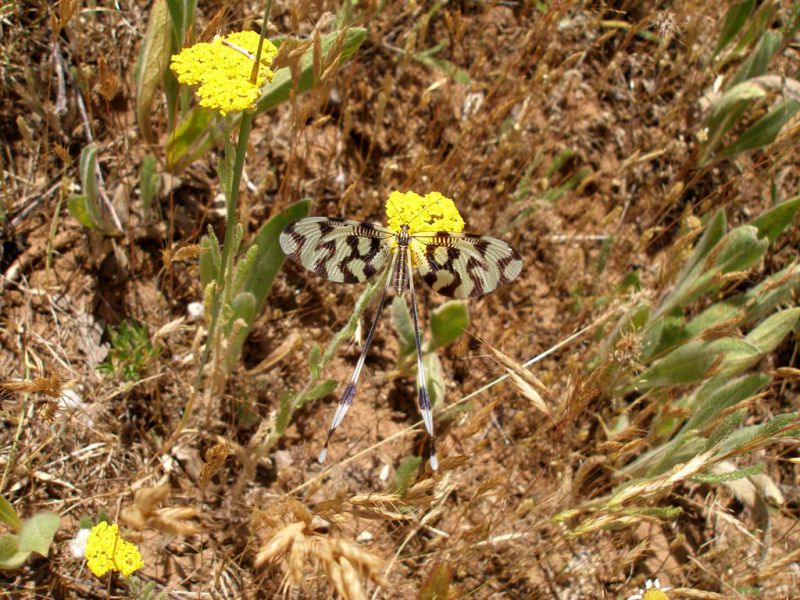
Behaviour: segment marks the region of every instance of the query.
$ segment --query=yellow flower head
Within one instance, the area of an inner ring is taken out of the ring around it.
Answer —
[[[92,528],[86,543],[85,556],[88,562],[88,566],[95,576],[100,577],[110,570],[120,572],[125,578],[144,566],[138,547],[134,544],[126,541],[120,537],[117,524],[110,525],[103,520]]]
[[[251,82],[250,78],[260,35],[252,31],[242,31],[219,37],[207,43],[198,43],[171,57],[171,69],[180,83],[197,87],[196,93],[199,97],[201,106],[215,110],[224,115],[230,112],[242,111],[252,108],[259,97],[264,84],[272,80],[274,73],[269,68],[277,52],[277,47],[268,40],[264,39],[260,61],[260,66],[256,83]]]
[[[430,192],[423,197],[411,191],[405,193],[394,191],[389,195],[386,205],[387,228],[399,234],[401,226],[405,224],[409,226],[409,233],[446,231],[451,232],[461,232],[464,227],[464,222],[453,201],[438,192]]]

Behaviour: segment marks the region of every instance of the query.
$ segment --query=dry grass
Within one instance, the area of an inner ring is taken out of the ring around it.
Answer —
[[[381,221],[383,200],[390,189],[439,190],[455,200],[471,231],[504,237],[527,261],[520,280],[470,305],[470,333],[443,353],[448,410],[438,420],[441,470],[406,469],[404,458],[423,455],[425,436],[417,422],[413,376],[396,376],[397,343],[388,318],[378,331],[356,403],[332,443],[327,466],[315,462],[336,399],[332,395],[303,407],[270,457],[255,459],[247,450],[260,422],[275,413],[282,392],[304,386],[310,346],[325,343],[346,321],[360,290],[321,281],[289,263],[279,275],[236,370],[219,396],[205,389],[187,426],[175,436],[196,372],[206,324],[187,318],[186,305],[202,299],[196,262],[207,225],[222,232],[212,151],[176,179],[164,180],[155,220],[146,219],[136,192],[140,160],[150,149],[136,136],[133,64],[147,20],[147,2],[98,7],[63,1],[51,28],[49,2],[4,4],[0,18],[4,58],[0,90],[3,239],[0,321],[0,491],[24,517],[45,509],[58,511],[63,521],[48,559],[30,559],[22,569],[0,573],[0,586],[15,598],[125,598],[124,582],[96,580],[66,548],[81,518],[105,515],[136,530],[147,566],[139,574],[172,597],[432,598],[449,584],[450,598],[625,598],[653,576],[672,587],[670,598],[789,598],[799,586],[797,437],[783,437],[768,448],[754,447],[752,461],[766,463],[767,483],[740,497],[730,489],[691,480],[707,466],[705,453],[659,477],[624,487],[623,467],[664,440],[648,429],[658,406],[607,392],[617,365],[634,365],[641,349],[635,336],[624,332],[605,359],[589,368],[603,342],[597,332],[640,298],[661,298],[702,231],[700,218],[724,207],[731,223],[743,223],[771,205],[770,186],[784,199],[796,194],[800,178],[796,123],[769,148],[698,170],[698,133],[705,121],[700,104],[719,74],[708,58],[721,26],[720,5],[691,0],[656,3],[553,2],[541,13],[529,3],[359,3],[356,11],[369,36],[355,58],[317,89],[257,118],[250,144],[240,210],[248,232],[295,200],[311,197],[315,214]],[[109,238],[84,229],[65,209],[88,126],[98,146],[107,197],[124,215],[122,236]],[[130,319],[146,324],[159,354],[133,382],[97,372],[107,350],[108,328]],[[760,364],[778,376],[747,412],[748,425],[800,407],[796,337],[791,336]],[[328,32],[338,2],[274,2],[272,29],[312,38],[315,25]],[[730,292],[790,264],[800,246],[800,232],[795,224],[755,268],[725,283]],[[214,17],[222,31],[251,25],[257,3],[201,4],[197,32]],[[466,84],[418,56],[443,41],[438,56],[466,71]],[[324,376],[345,381],[358,350],[343,347]],[[774,59],[772,71],[791,76],[800,68],[795,42]],[[613,293],[634,269],[639,273],[641,291]],[[582,169],[585,176],[556,200],[543,199]],[[165,144],[166,119],[159,109],[152,125]],[[442,300],[425,288],[421,304],[432,309]],[[520,365],[554,347],[531,370]],[[571,155],[550,173],[552,162],[566,149]],[[659,34],[660,43],[636,35],[641,29]]]

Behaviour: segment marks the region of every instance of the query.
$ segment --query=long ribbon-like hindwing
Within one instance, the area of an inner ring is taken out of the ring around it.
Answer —
[[[367,353],[377,328],[392,280],[390,271],[380,297],[377,309],[349,383],[345,388],[333,417],[322,449],[318,459],[320,463],[324,462],[327,456],[329,442],[332,435],[342,422],[354,399],[360,374],[363,368]]]

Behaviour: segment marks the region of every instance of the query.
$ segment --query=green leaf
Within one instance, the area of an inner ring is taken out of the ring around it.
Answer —
[[[402,460],[396,471],[395,478],[395,484],[396,492],[401,496],[415,483],[417,471],[422,463],[422,458],[418,456],[409,456]]]
[[[79,168],[83,191],[82,195],[70,197],[67,202],[69,211],[82,224],[88,228],[100,230],[104,233],[116,233],[116,228],[109,223],[106,214],[101,206],[98,191],[98,184],[96,170],[96,160],[97,148],[93,143],[84,147],[81,153]]]
[[[400,346],[399,355],[399,362],[403,362],[405,358],[411,355],[415,352],[415,333],[410,313],[406,302],[404,296],[395,296],[392,302],[392,316]]]
[[[448,600],[450,592],[450,585],[452,577],[452,569],[449,563],[441,563],[435,565],[427,579],[424,582],[419,593],[419,600]]]
[[[708,139],[699,160],[700,165],[706,164],[713,153],[719,145],[723,137],[733,126],[753,100],[765,97],[767,93],[763,86],[755,82],[745,81],[726,90],[724,94],[712,104],[707,126],[708,132]]]
[[[172,32],[168,10],[165,0],[155,0],[151,9],[137,69],[136,104],[137,123],[141,134],[146,142],[153,143],[155,139],[151,125],[154,101],[165,71],[168,67],[170,59],[172,46]]]
[[[726,13],[721,32],[715,49],[713,55],[715,56],[729,45],[733,39],[742,28],[753,9],[756,0],[743,0],[745,1],[733,4]]]
[[[647,476],[652,477],[664,473],[678,464],[686,462],[697,455],[702,451],[705,441],[703,438],[693,435],[687,433],[678,435],[666,445],[666,450],[661,460],[647,471]]]
[[[694,249],[691,256],[685,264],[677,278],[674,290],[662,303],[653,317],[654,319],[663,314],[670,312],[675,308],[682,306],[683,299],[688,296],[692,287],[697,285],[696,281],[702,272],[706,261],[714,247],[721,241],[724,236],[727,225],[724,211],[720,209],[711,218],[703,234]]]
[[[781,203],[768,210],[749,222],[749,224],[757,228],[759,237],[767,237],[770,243],[774,242],[777,237],[791,224],[800,207],[800,195]]]
[[[631,389],[644,389],[693,383],[711,376],[723,374],[733,375],[753,365],[759,360],[761,353],[759,349],[746,341],[733,338],[723,338],[711,341],[694,340],[677,348],[662,358],[654,362],[652,366],[642,373]]]
[[[684,427],[683,431],[702,428],[728,408],[754,395],[771,381],[770,377],[760,372],[730,380],[728,376],[714,378],[708,381],[692,395],[695,406],[693,414]]]
[[[191,163],[210,149],[217,140],[222,138],[222,132],[215,120],[217,115],[212,111],[199,107],[195,107],[184,117],[169,137],[166,146],[166,162],[168,170],[172,173],[177,174],[184,170]]]
[[[311,346],[309,357],[309,367],[312,378],[316,379],[320,375],[322,366],[322,354],[320,346],[316,343]]]
[[[696,337],[704,330],[727,322],[731,325],[745,326],[753,322],[761,319],[773,310],[775,306],[790,299],[792,292],[800,286],[800,263],[796,262],[765,279],[742,294],[712,305],[692,320],[686,327],[686,331],[689,337]]]
[[[18,547],[18,539],[16,535],[5,534],[7,535],[0,535],[0,570],[11,570],[19,568],[26,560],[30,554],[30,551],[20,551]]]
[[[4,523],[17,533],[22,528],[22,521],[16,511],[8,500],[4,496],[0,495],[0,522]]]
[[[720,449],[720,453],[726,453],[743,448],[754,443],[758,445],[762,444],[772,438],[782,429],[790,426],[794,424],[800,427],[800,423],[796,412],[777,415],[765,423],[745,427],[738,431],[724,438]],[[791,432],[782,432],[781,435],[791,435]]]
[[[253,239],[252,244],[258,246],[258,252],[254,260],[253,265],[244,281],[242,286],[243,290],[250,292],[255,297],[256,303],[255,315],[259,314],[264,304],[275,277],[282,266],[286,258],[279,245],[279,236],[284,227],[306,216],[310,206],[310,200],[301,200],[289,206],[266,222]]]
[[[791,331],[795,330],[800,320],[800,307],[793,308],[781,311],[769,317],[752,330],[745,338],[745,340],[756,347],[764,354],[772,352]]]
[[[688,337],[691,338],[698,336],[701,332],[707,329],[718,326],[740,315],[740,308],[744,303],[744,297],[741,295],[713,304],[687,324],[685,330]]]
[[[288,100],[292,89],[295,84],[292,80],[290,67],[285,67],[277,70],[272,81],[264,87],[261,97],[258,101],[255,112],[259,114]],[[323,36],[321,41],[323,62],[327,64],[332,58],[329,54],[338,37],[343,34],[344,39],[338,60],[339,65],[355,53],[366,37],[366,29],[360,28],[348,28],[344,33],[337,31]],[[296,93],[302,93],[314,86],[313,73],[313,46],[300,57],[301,76],[296,84]]]
[[[440,70],[455,82],[464,85],[468,85],[472,82],[468,72],[448,60],[437,57],[433,55],[447,45],[441,43],[428,50],[414,54],[413,58],[426,66]]]
[[[20,551],[25,552],[29,551],[36,552],[43,556],[47,556],[49,552],[49,548],[54,536],[60,525],[60,519],[58,515],[52,512],[43,512],[37,514],[23,522],[22,528],[19,533],[19,547]]]
[[[769,240],[760,237],[758,229],[751,225],[742,225],[729,232],[720,243],[720,247],[715,255],[713,265],[719,268],[722,274],[746,270],[762,257],[769,245]]]
[[[459,300],[453,300],[445,303],[433,311],[430,316],[430,324],[432,335],[432,350],[444,347],[454,342],[469,326],[469,315],[465,303]]]
[[[778,102],[771,111],[761,117],[743,133],[739,135],[734,142],[719,151],[719,155],[723,157],[731,157],[741,153],[766,146],[773,142],[782,128],[800,109],[800,102],[792,100]]]
[[[158,176],[157,165],[155,155],[148,154],[143,157],[140,168],[139,186],[143,212],[146,218],[150,218],[152,211],[152,202],[156,195],[158,187]]]
[[[757,45],[747,58],[731,81],[730,85],[734,86],[751,78],[763,75],[766,71],[770,59],[780,47],[782,39],[782,35],[778,32],[774,31],[766,31],[760,39]]]
[[[337,386],[337,381],[330,379],[318,384],[309,391],[306,396],[305,401],[309,401],[324,397],[334,392]]]
[[[701,483],[720,483],[738,480],[746,478],[764,471],[765,467],[765,463],[761,463],[743,468],[738,470],[720,473],[701,473],[691,478],[693,481]]]
[[[646,361],[678,345],[689,337],[685,330],[685,323],[683,317],[663,316],[651,322],[645,331],[642,338],[642,345],[641,360]]]
[[[0,562],[6,561],[13,556],[19,551],[18,542],[18,536],[11,534],[5,534],[0,537]]]
[[[790,302],[792,295],[800,286],[800,262],[796,262],[766,279],[745,293],[746,313],[743,323],[748,324],[761,319],[773,310],[776,305],[783,302]]]
[[[178,45],[182,45],[185,31],[184,24],[186,24],[184,11],[185,7],[185,0],[166,0],[169,13],[170,20],[175,41]]]
[[[426,378],[426,382],[432,406],[440,405],[441,407],[444,403],[445,391],[445,384],[442,366],[440,360],[435,352],[430,352],[424,356],[423,362]]]
[[[221,251],[219,241],[210,225],[209,226],[207,235],[202,238],[200,242],[201,254],[200,252],[199,263],[201,283],[204,289],[211,283],[216,281],[221,264]]]
[[[234,299],[231,304],[231,314],[228,322],[223,324],[224,330],[229,338],[228,341],[228,350],[225,356],[225,361],[228,369],[232,369],[238,360],[244,343],[255,318],[256,312],[256,301],[254,295],[248,292],[240,292]]]
[[[67,206],[71,215],[85,227],[91,229],[95,229],[99,226],[92,219],[91,213],[88,206],[88,199],[86,195],[70,196],[67,201]]]
[[[704,450],[706,451],[710,450],[730,436],[735,429],[741,424],[744,418],[747,413],[747,409],[742,408],[728,415],[715,429],[709,437],[706,443]]]
[[[286,391],[281,394],[279,401],[279,406],[275,422],[275,430],[278,436],[282,436],[289,425],[292,413],[292,401],[293,395]]]
[[[83,191],[92,206],[96,206],[98,202],[98,191],[96,173],[96,157],[97,149],[95,143],[90,143],[82,149],[80,158],[79,169],[80,177]],[[99,219],[93,215],[93,219],[98,223]]]

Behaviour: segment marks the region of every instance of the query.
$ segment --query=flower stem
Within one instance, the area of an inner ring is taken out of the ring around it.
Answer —
[[[215,283],[214,294],[212,301],[211,316],[205,347],[203,351],[191,394],[187,402],[180,422],[171,439],[175,439],[188,421],[192,413],[197,394],[202,384],[203,376],[212,347],[216,346],[217,327],[225,296],[229,293],[231,254],[237,222],[237,210],[239,190],[247,146],[247,142],[253,121],[253,114],[246,111],[241,115],[239,134],[236,148],[230,189],[225,196],[227,200],[226,211],[226,224],[219,272]]]
[[[257,77],[260,66],[260,60],[262,52],[263,42],[266,36],[269,16],[271,8],[272,0],[266,0],[260,36],[253,67],[250,77],[251,82],[255,83],[257,81]]]

